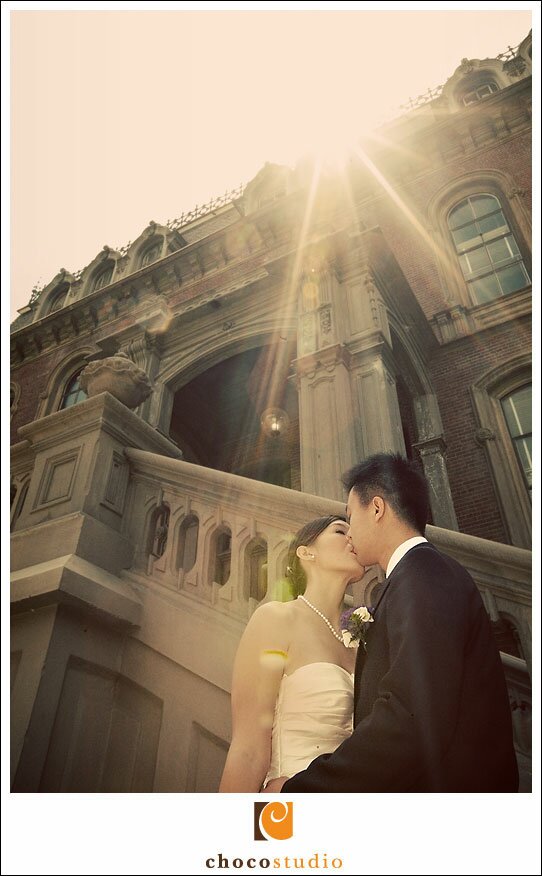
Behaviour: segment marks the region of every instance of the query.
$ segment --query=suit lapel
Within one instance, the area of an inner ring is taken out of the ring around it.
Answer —
[[[354,711],[355,711],[358,699],[361,678],[367,657],[366,648],[360,645],[357,652],[356,660],[354,682]],[[378,608],[387,592],[393,571],[389,578],[385,579],[383,584],[383,588],[374,607],[373,607],[371,612],[374,618]],[[368,635],[372,631],[370,629]]]
[[[388,591],[389,585],[396,572],[410,552],[421,548],[425,549],[430,548],[434,550],[434,546],[429,543],[422,543],[410,549],[401,559],[392,571],[389,577],[385,579],[383,588],[375,605],[372,609],[372,615],[375,616],[379,607]],[[355,711],[358,699],[361,678],[365,665],[367,657],[367,653],[364,647],[360,645],[356,659],[354,686],[354,711]],[[372,634],[371,629],[368,635]]]

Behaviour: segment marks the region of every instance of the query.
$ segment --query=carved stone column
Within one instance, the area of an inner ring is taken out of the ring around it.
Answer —
[[[344,490],[341,483],[341,474],[356,462],[356,455],[352,411],[352,403],[348,362],[348,354],[344,346],[338,344],[297,360],[294,364],[297,374],[301,448],[301,485],[304,492],[340,500],[344,500]]]
[[[350,368],[357,452],[358,459],[363,459],[375,453],[385,451],[405,453],[405,448],[395,380],[395,367],[391,343],[391,338],[386,307],[379,289],[377,277],[367,260],[362,260],[351,274],[346,285],[347,308],[350,319],[348,345],[351,355]]]
[[[442,436],[436,436],[419,442],[413,445],[420,455],[425,475],[429,485],[431,507],[434,525],[444,528],[458,531],[459,527],[456,516],[448,478],[445,456],[446,445]]]
[[[299,394],[299,411],[301,458],[301,488],[305,492],[340,500],[344,500],[344,490],[341,483],[341,474],[354,464],[356,460],[349,367],[349,356],[342,339],[342,331],[337,316],[338,282],[331,265],[315,252],[307,255],[299,286],[298,358],[294,363]]]
[[[365,349],[359,350],[352,356],[351,373],[352,391],[355,419],[356,442],[358,459],[364,459],[373,454],[380,452],[397,452],[405,455],[405,447],[391,353],[384,343],[373,343]]]

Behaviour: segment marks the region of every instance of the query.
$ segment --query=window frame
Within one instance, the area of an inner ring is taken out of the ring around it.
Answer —
[[[138,267],[143,268],[148,267],[158,261],[162,256],[164,242],[163,238],[154,238],[154,240],[146,244],[141,250],[139,254],[139,262]],[[148,256],[156,248],[159,254],[151,261],[144,261]]]
[[[68,394],[68,388],[74,381],[78,380],[85,365],[83,365],[78,369],[64,382],[64,387],[59,401],[57,410],[60,411],[74,406],[88,398],[88,395],[79,386],[78,393],[83,393],[85,397],[65,406],[64,402]]]
[[[451,210],[465,198],[486,192],[497,198],[509,227],[514,236],[528,274],[532,277],[531,250],[531,223],[530,214],[524,203],[518,181],[503,171],[471,171],[443,185],[434,195],[427,206],[430,232],[434,240],[433,252],[446,308],[461,306],[468,315],[466,323],[455,326],[454,336],[468,334],[509,319],[512,299],[515,313],[530,311],[531,285],[521,292],[515,292],[500,297],[487,304],[477,305],[472,302],[459,262],[447,220]],[[525,303],[520,302],[523,295]]]
[[[57,312],[65,306],[70,288],[69,282],[58,285],[48,298],[44,315],[46,316]],[[57,304],[60,300],[61,304]]]
[[[502,299],[523,291],[532,285],[532,278],[526,265],[524,256],[501,200],[492,192],[480,191],[465,196],[452,205],[446,212],[446,222],[449,238],[455,254],[471,306],[478,307],[494,303]],[[500,275],[505,269],[520,264],[527,279],[526,283],[510,292],[503,292]],[[474,289],[474,284],[488,277],[495,277],[502,294],[493,297],[486,301],[477,301]],[[503,264],[496,263],[492,260],[489,247],[498,241],[508,241],[509,237],[513,240],[518,254],[511,253],[510,258]],[[469,255],[476,252],[483,252],[487,259],[488,264],[467,273],[461,265],[464,258],[468,261]],[[473,202],[475,198],[492,198],[498,206],[477,218]],[[484,232],[479,229],[482,221],[502,213],[506,225]],[[468,221],[461,222],[454,228],[451,224],[451,218],[454,212],[458,210],[467,203],[472,214]],[[454,235],[472,224],[479,233],[463,242],[456,242]]]
[[[525,355],[503,364],[482,377],[470,390],[473,405],[480,428],[476,434],[478,444],[484,447],[502,518],[511,544],[531,550],[532,525],[531,521],[532,511],[531,499],[502,408],[502,399],[529,383],[532,383],[531,355]]]
[[[522,472],[526,488],[532,498],[532,467],[531,470],[531,484],[528,483],[527,474],[518,449],[518,441],[532,436],[532,418],[531,421],[531,432],[521,432],[518,436],[512,435],[506,412],[504,408],[504,403],[525,388],[530,387],[531,391],[531,414],[532,412],[532,381],[517,388],[500,399],[504,417],[508,430],[510,441],[514,449],[519,469]],[[523,427],[519,422],[518,417],[518,423],[522,429]],[[531,458],[532,456],[532,446],[531,448]]]
[[[91,292],[97,292],[112,284],[115,270],[115,263],[111,261],[105,265],[100,267],[100,269],[93,275],[91,286]],[[105,282],[100,282],[101,278],[105,276],[110,270],[111,274]]]
[[[487,77],[478,82],[475,87],[468,90],[461,91],[459,96],[464,107],[472,106],[499,92],[501,89],[492,77]],[[493,86],[493,87],[488,94],[482,95],[478,95],[479,90]],[[465,99],[471,95],[476,95],[476,99],[467,103]]]

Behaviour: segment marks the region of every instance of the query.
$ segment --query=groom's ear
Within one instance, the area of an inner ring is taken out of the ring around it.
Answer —
[[[375,519],[379,519],[383,516],[385,509],[385,503],[382,497],[374,496],[372,502],[372,508]]]

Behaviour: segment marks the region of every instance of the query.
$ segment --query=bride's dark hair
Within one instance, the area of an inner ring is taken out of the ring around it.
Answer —
[[[294,598],[304,593],[307,583],[306,575],[299,558],[296,553],[298,547],[303,546],[308,546],[313,543],[318,537],[329,525],[335,521],[346,522],[346,517],[339,515],[330,515],[323,517],[317,518],[304,525],[295,535],[289,547],[287,563],[286,576],[291,588],[292,594]]]

